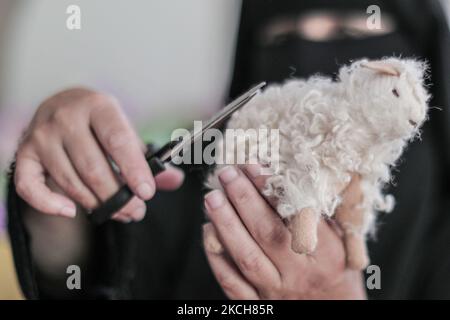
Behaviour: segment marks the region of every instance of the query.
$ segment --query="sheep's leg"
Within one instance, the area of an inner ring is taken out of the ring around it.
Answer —
[[[315,210],[311,208],[304,208],[297,214],[290,218],[288,223],[292,236],[292,243],[291,245],[294,252],[299,253],[304,253],[308,254],[314,251],[317,245],[317,227],[319,222],[320,214]]]
[[[364,210],[359,206],[362,202],[363,196],[360,186],[360,181],[361,179],[359,175],[353,175],[351,181],[342,193],[342,204],[336,209],[335,218],[344,233],[344,241],[347,257],[347,264],[349,268],[360,270],[366,268],[369,262],[364,233],[363,235],[364,217]]]

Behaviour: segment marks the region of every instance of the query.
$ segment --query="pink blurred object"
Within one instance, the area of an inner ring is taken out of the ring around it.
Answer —
[[[6,228],[6,210],[3,202],[0,202],[0,234],[4,232]]]

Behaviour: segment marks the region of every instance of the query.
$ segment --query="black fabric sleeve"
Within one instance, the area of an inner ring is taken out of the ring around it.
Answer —
[[[135,271],[136,237],[134,231],[135,225],[126,225],[110,221],[101,226],[93,227],[90,252],[87,264],[82,270],[82,289],[70,291],[64,289],[65,281],[57,283],[59,287],[54,289],[56,284],[46,278],[42,278],[33,261],[30,246],[30,236],[23,219],[23,213],[27,205],[17,194],[13,179],[16,163],[12,163],[8,175],[9,180],[7,201],[8,221],[8,228],[15,266],[19,282],[23,293],[26,299],[124,299],[128,299],[132,297],[131,285],[133,280]],[[55,295],[55,292],[63,292],[63,295]]]
[[[28,299],[35,299],[40,298],[36,284],[33,264],[31,260],[31,255],[29,245],[29,236],[25,228],[22,217],[23,200],[17,195],[13,177],[15,168],[15,162],[13,162],[10,168],[8,175],[9,182],[8,187],[7,205],[8,217],[8,228],[17,275],[24,296]]]

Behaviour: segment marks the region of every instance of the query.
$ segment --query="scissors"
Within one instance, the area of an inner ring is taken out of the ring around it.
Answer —
[[[177,155],[186,148],[190,148],[195,142],[202,138],[203,134],[209,129],[218,127],[224,120],[251,100],[267,83],[261,82],[231,102],[219,113],[208,121],[201,131],[190,132],[189,139],[184,139],[172,140],[157,150],[152,144],[148,144],[148,149],[145,156],[147,161],[154,176],[156,176],[167,168],[164,165],[172,160],[172,155]],[[117,192],[97,208],[92,211],[88,216],[91,221],[95,224],[102,224],[109,220],[114,213],[118,211],[130,201],[134,195],[132,191],[127,185],[123,185]]]

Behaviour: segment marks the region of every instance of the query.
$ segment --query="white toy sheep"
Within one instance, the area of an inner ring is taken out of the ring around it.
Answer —
[[[292,235],[292,249],[299,253],[309,253],[315,250],[317,242],[317,225],[321,214],[327,217],[334,217],[343,230],[348,264],[351,268],[362,269],[368,264],[365,241],[366,235],[374,229],[375,211],[391,211],[394,205],[393,196],[383,194],[382,189],[391,179],[390,168],[395,165],[406,144],[418,135],[420,127],[426,119],[429,96],[423,84],[426,65],[420,61],[391,58],[374,61],[360,60],[340,69],[338,82],[317,75],[305,80],[290,80],[282,85],[272,85],[233,115],[226,128],[242,129],[257,128],[280,129],[279,162],[276,166],[267,159],[258,158],[255,148],[250,147],[245,160],[256,159],[271,169],[272,175],[267,179],[264,195],[276,199],[276,210],[287,223]],[[216,150],[218,159],[226,155],[235,155],[237,146],[228,147],[221,140]],[[218,165],[208,179],[208,186],[221,189],[217,174],[224,165]]]

